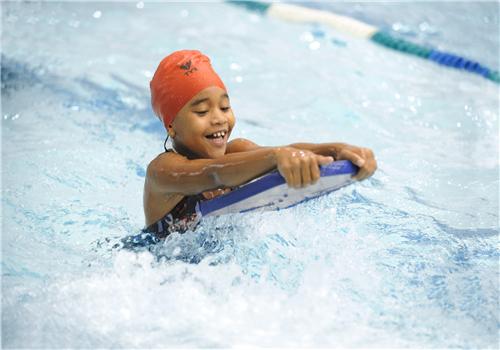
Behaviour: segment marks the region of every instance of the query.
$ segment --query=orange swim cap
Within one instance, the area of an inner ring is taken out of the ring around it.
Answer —
[[[219,87],[226,91],[224,84],[212,67],[210,63],[210,59],[199,51],[195,50],[181,50],[173,53],[163,59],[160,63],[150,83],[151,99],[153,110],[158,117],[162,120],[165,127],[171,124],[177,114],[189,100],[190,100],[198,93],[206,88],[213,86]]]

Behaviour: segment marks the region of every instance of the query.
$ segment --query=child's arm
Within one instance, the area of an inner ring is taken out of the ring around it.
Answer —
[[[160,155],[149,164],[147,171],[147,181],[157,192],[166,193],[196,194],[222,186],[227,187],[238,186],[271,170],[277,168],[289,186],[299,188],[316,182],[319,178],[319,165],[325,165],[332,162],[334,158],[318,155],[306,150],[300,150],[289,147],[281,147],[275,148],[268,147],[247,151],[230,153],[215,159],[198,159],[190,160],[181,155],[173,153],[165,153]]]
[[[377,164],[372,149],[354,146],[343,143],[324,143],[320,144],[304,143],[296,143],[286,146],[303,150],[307,150],[320,155],[333,157],[336,160],[348,160],[357,165],[360,169],[354,178],[357,180],[362,180],[372,175],[377,168]],[[240,152],[265,148],[258,145],[247,139],[239,138],[228,143],[227,153]]]

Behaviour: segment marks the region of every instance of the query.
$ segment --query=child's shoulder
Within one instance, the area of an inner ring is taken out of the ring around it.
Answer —
[[[235,153],[240,152],[251,151],[260,148],[258,145],[250,140],[243,138],[236,138],[228,143],[227,146],[226,153]]]
[[[159,154],[152,160],[150,162],[148,166],[148,172],[152,170],[156,170],[168,168],[169,166],[170,165],[182,159],[185,159],[185,157],[173,151],[166,151],[168,152],[163,152]]]

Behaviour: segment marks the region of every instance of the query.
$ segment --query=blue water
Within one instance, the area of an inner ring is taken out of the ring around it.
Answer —
[[[226,4],[176,3],[3,3],[2,12],[2,346],[8,348],[108,348],[280,346],[337,347],[419,347],[498,348],[499,86],[483,78],[394,52],[315,24],[290,24]],[[373,148],[380,166],[373,178],[286,211],[234,215],[206,220],[196,231],[170,237],[164,244],[136,251],[121,249],[120,238],[138,233],[143,226],[142,193],[146,165],[163,149],[164,130],[150,110],[148,83],[159,61],[170,51],[194,47],[208,54],[228,87],[237,121],[234,137],[247,137],[262,145],[281,145],[299,141],[321,142],[343,141]],[[465,5],[418,3],[388,12],[374,5],[331,4],[333,10],[348,12],[424,42],[439,45],[498,69],[498,4],[488,3]]]

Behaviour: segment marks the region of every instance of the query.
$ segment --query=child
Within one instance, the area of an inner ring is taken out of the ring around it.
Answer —
[[[183,50],[172,53],[161,61],[150,84],[153,110],[162,121],[172,142],[173,148],[158,156],[148,165],[144,191],[144,207],[146,222],[145,232],[150,232],[159,238],[164,238],[172,232],[182,232],[197,225],[196,204],[202,200],[212,198],[274,169],[278,170],[290,187],[299,188],[315,183],[320,177],[319,166],[328,164],[335,160],[349,160],[360,168],[354,179],[362,180],[372,175],[376,168],[376,162],[371,150],[340,143],[313,144],[299,143],[281,147],[261,147],[249,140],[237,139],[227,142],[236,123],[225,86],[211,66],[209,58],[198,51]]]

